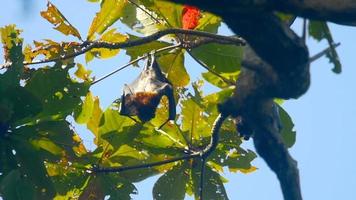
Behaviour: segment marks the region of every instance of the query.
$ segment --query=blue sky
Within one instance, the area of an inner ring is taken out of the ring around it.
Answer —
[[[356,154],[356,68],[355,64],[356,56],[356,29],[331,24],[332,33],[336,42],[342,42],[338,50],[343,67],[343,74],[337,75],[331,72],[332,65],[324,58],[320,59],[312,64],[311,68],[312,76],[312,83],[308,93],[297,100],[288,100],[283,106],[291,116],[294,122],[297,133],[297,142],[291,150],[291,154],[298,162],[304,199],[309,200],[333,200],[337,199],[346,200],[356,200]],[[25,7],[16,0],[1,0],[0,14],[0,26],[13,23],[24,30],[23,35],[26,44],[36,40],[51,38],[57,40],[74,40],[74,38],[66,37],[55,31],[49,23],[40,17],[39,12],[46,8],[46,0],[32,1],[33,7]],[[252,163],[260,169],[250,174],[231,174],[226,171],[225,175],[230,181],[226,185],[230,199],[273,200],[281,200],[282,197],[278,181],[273,173],[259,157]],[[56,5],[72,24],[78,28],[82,35],[85,35],[94,15],[98,10],[98,4],[91,4],[84,0],[53,0],[52,2]],[[138,69],[129,68],[96,85],[92,89],[95,95],[100,96],[102,107],[106,107],[120,95],[123,83],[129,82],[138,74]],[[99,77],[126,63],[128,59],[122,54],[112,59],[103,61],[94,61],[89,64],[89,68],[93,70],[96,76]],[[152,178],[137,185],[139,190],[139,196],[134,196],[134,200],[144,200],[151,199],[151,189],[156,178]],[[192,81],[200,78],[201,68],[191,60],[187,58],[186,65],[189,69]],[[326,42],[317,43],[309,38],[308,45],[312,55],[326,47]],[[91,139],[89,133],[83,128],[78,128],[79,132],[87,135],[85,140],[88,145]],[[242,144],[247,148],[253,149],[252,141]],[[300,30],[301,24],[299,20],[294,26],[295,30]],[[225,33],[229,31],[225,27],[222,31]],[[83,60],[82,56],[79,60]]]

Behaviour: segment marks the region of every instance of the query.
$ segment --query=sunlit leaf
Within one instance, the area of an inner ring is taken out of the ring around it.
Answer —
[[[210,112],[214,111],[217,112],[217,106],[220,102],[221,103],[228,98],[231,97],[234,90],[234,88],[232,87],[230,87],[216,93],[213,93],[204,97],[204,103],[206,106],[207,110],[212,111]]]
[[[194,140],[199,141],[201,141],[202,137],[205,137],[210,136],[210,131],[211,125],[207,123],[207,122],[204,118],[204,110],[195,102],[191,99],[189,99],[182,102],[182,131],[184,131],[188,132],[190,137]]]
[[[119,53],[120,49],[113,49],[99,48],[95,48],[87,52],[86,53],[86,62],[88,62],[92,60],[95,57],[103,59],[111,58]],[[113,43],[117,43],[126,41],[128,37],[127,36],[120,33],[116,32],[116,29],[111,29],[103,34],[99,40],[105,42]],[[90,55],[87,54],[92,54]]]
[[[220,28],[221,22],[221,18],[211,13],[207,12],[202,12],[201,15],[202,15],[200,19],[199,18],[199,23],[197,27],[195,28],[198,30],[204,31],[212,33],[217,33],[219,26]]]
[[[72,35],[80,39],[81,41],[81,37],[79,31],[73,26],[69,23],[69,22],[62,14],[53,4],[48,1],[47,6],[47,10],[41,12],[41,16],[47,20],[54,25],[55,25],[54,29],[55,29],[66,35]]]
[[[159,41],[154,41],[143,45],[132,47],[126,48],[126,55],[130,56],[130,59],[131,61],[152,51],[152,50],[156,50],[165,47],[167,47],[169,44],[165,42]],[[132,35],[129,36],[130,40],[135,40],[139,38],[139,37]]]
[[[88,122],[88,121],[92,116],[93,111],[94,107],[94,97],[91,92],[88,92],[82,104],[79,108],[78,111],[75,112],[75,118],[76,122],[80,124],[84,124]]]
[[[101,34],[121,17],[123,16],[123,10],[128,3],[128,1],[124,0],[103,0],[101,4],[101,8],[99,12],[98,12],[93,20],[88,33],[87,40],[92,40],[96,38],[95,33],[100,34]]]
[[[146,35],[150,35],[156,32],[165,28],[166,28],[165,22],[161,20],[160,19],[160,18],[155,12],[148,10],[145,6],[141,5],[141,7],[146,10],[144,11],[135,7],[133,8],[134,12],[131,14],[135,14],[135,18],[129,17],[124,17],[122,21],[124,23],[128,25],[134,30],[139,33]]]
[[[160,66],[162,71],[167,74],[167,77],[170,82],[176,87],[181,87],[185,86],[189,83],[190,77],[189,79],[189,75],[186,70],[184,64],[184,55],[183,51],[174,53],[172,53],[164,55],[160,57],[159,56],[158,62]]]
[[[64,151],[63,149],[58,146],[53,142],[47,138],[43,137],[38,139],[32,140],[30,141],[32,145],[36,148],[40,148],[45,150],[55,155],[63,155]]]
[[[98,137],[99,131],[100,120],[102,115],[102,111],[100,107],[100,105],[99,98],[95,97],[94,98],[94,103],[93,110],[91,116],[92,117],[88,120],[87,125],[88,129],[97,137]]]
[[[77,62],[77,66],[78,68],[74,74],[79,78],[85,81],[91,81],[90,76],[91,72],[92,72],[91,70],[87,70],[82,64],[78,63]]]
[[[178,28],[182,27],[182,18],[183,6],[178,4],[161,0],[157,0],[153,1],[149,0],[142,0],[144,1],[140,1],[146,6],[146,8],[154,12],[158,15],[158,17],[162,19],[166,22],[169,27],[174,27]]]
[[[25,61],[30,62],[35,58],[42,55],[47,59],[52,59],[71,54],[80,50],[81,49],[80,44],[81,43],[73,42],[61,42],[59,43],[49,39],[47,39],[42,42],[36,41],[34,41],[35,48],[34,46],[33,50],[31,47],[27,46],[24,51],[25,57]],[[72,63],[74,59],[75,58],[68,58],[70,59],[62,60],[63,63]]]
[[[2,87],[5,88],[8,86],[13,86],[18,85],[24,69],[23,63],[24,57],[22,53],[22,45],[23,39],[18,36],[21,32],[21,31],[17,29],[15,25],[9,25],[2,28],[0,28],[1,38],[4,50],[4,57],[6,62],[10,62],[11,64],[5,72],[4,74],[0,74],[0,82]]]
[[[236,71],[238,72],[228,73],[219,73],[219,74],[221,77],[217,76],[217,75],[210,72],[206,72],[202,73],[202,77],[211,84],[220,88],[226,88],[231,86],[232,84],[230,83],[235,83],[240,73],[240,71]],[[222,76],[224,78],[221,78]]]

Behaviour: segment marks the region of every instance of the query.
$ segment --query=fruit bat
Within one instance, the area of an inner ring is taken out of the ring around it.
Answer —
[[[176,115],[176,105],[173,92],[173,86],[161,71],[159,66],[155,58],[154,53],[149,53],[146,65],[143,70],[140,74],[131,84],[127,85],[125,84],[121,98],[121,102],[119,111],[121,115],[130,116],[138,116],[139,119],[144,122],[148,121],[155,117],[155,112],[158,105],[161,99],[164,95],[168,98],[169,108],[169,114],[168,118],[160,127],[160,128],[164,125],[170,120],[174,120]]]

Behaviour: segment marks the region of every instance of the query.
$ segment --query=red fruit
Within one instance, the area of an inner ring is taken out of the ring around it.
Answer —
[[[182,19],[183,29],[194,29],[198,26],[201,15],[200,11],[197,7],[185,5],[183,9],[182,15]]]

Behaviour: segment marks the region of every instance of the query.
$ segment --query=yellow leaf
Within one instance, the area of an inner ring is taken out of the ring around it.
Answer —
[[[99,130],[99,125],[101,116],[103,112],[102,111],[100,107],[99,97],[94,97],[94,105],[93,109],[92,114],[88,122],[87,121],[87,126],[90,131],[98,138]]]
[[[126,0],[104,0],[101,5],[101,9],[96,15],[90,27],[87,38],[88,40],[92,40],[95,39],[95,33],[101,34],[110,26],[115,22],[121,17],[122,17],[124,8],[127,5],[128,1]]]
[[[72,35],[80,39],[81,41],[81,37],[77,29],[70,24],[69,22],[61,13],[52,3],[48,2],[47,5],[47,10],[41,12],[41,16],[47,20],[54,25],[56,26],[53,28],[61,32],[66,35]]]
[[[78,63],[77,66],[78,68],[76,72],[75,73],[76,76],[81,79],[85,81],[90,81],[91,79],[90,80],[90,75],[92,71],[91,70],[87,70],[82,64]]]
[[[118,49],[95,48],[90,51],[86,53],[86,62],[90,62],[93,58],[93,57],[97,57],[103,59],[111,58],[119,53],[119,49]],[[129,37],[120,33],[116,32],[116,29],[111,29],[103,34],[99,41],[107,42],[112,43],[114,43],[125,42],[128,38]]]
[[[43,138],[45,137],[39,139],[33,140],[30,141],[32,145],[38,148],[44,149],[45,150],[55,155],[63,155],[64,151],[62,148],[57,145],[47,138]]]
[[[251,166],[251,167],[247,169],[239,168],[234,168],[230,167],[229,170],[230,172],[235,173],[239,171],[245,174],[247,174],[255,171],[259,168],[257,168],[253,166]]]

